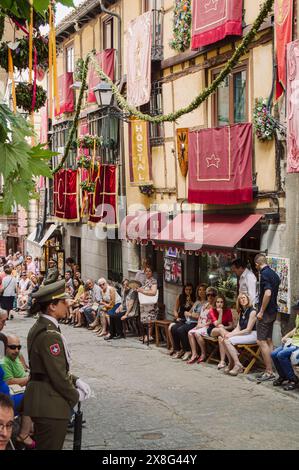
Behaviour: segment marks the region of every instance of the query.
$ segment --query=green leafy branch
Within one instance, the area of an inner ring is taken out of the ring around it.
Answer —
[[[56,153],[46,150],[41,144],[31,147],[27,140],[28,137],[34,136],[34,131],[31,125],[19,114],[15,114],[4,104],[0,104],[0,174],[2,177],[4,185],[3,192],[0,196],[1,208],[6,215],[11,213],[15,205],[20,205],[25,208],[28,208],[30,199],[38,197],[35,187],[35,177],[43,176],[48,178],[52,177],[49,165],[49,161]]]

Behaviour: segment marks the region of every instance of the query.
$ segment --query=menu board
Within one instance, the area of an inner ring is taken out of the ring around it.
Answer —
[[[290,314],[291,312],[290,284],[290,259],[286,258],[273,257],[269,256],[267,258],[268,265],[280,276],[281,282],[279,289],[278,298],[278,307],[280,313]]]

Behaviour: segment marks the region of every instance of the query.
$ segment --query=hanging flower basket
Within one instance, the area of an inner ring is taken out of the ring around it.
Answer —
[[[32,111],[33,91],[33,85],[24,82],[20,82],[16,87],[16,95],[17,107],[21,108],[25,111],[30,113]],[[36,88],[36,99],[35,104],[34,111],[37,111],[45,105],[47,98],[47,93],[42,87],[37,85]]]
[[[94,193],[95,189],[95,182],[85,181],[80,184],[82,190],[87,192],[90,193]]]
[[[151,197],[154,193],[154,186],[152,185],[145,185],[143,186],[139,186],[140,193],[149,197]]]
[[[78,168],[91,169],[92,167],[92,160],[91,156],[80,155],[77,160],[77,164]],[[98,170],[99,163],[96,161],[94,163],[94,170]]]
[[[191,40],[191,24],[192,20],[191,7],[191,0],[176,0],[175,4],[176,3],[174,11],[174,23],[173,34],[174,38],[170,43],[170,47],[178,52],[183,52],[188,49],[189,49]]]
[[[80,137],[77,142],[79,148],[93,149],[94,147],[94,143],[95,143],[97,147],[103,145],[103,138],[101,137],[96,136],[92,135],[87,135]]]
[[[12,50],[12,55],[14,67],[15,67],[19,70],[24,70],[28,68],[29,60],[29,41],[28,37],[24,37],[17,40],[18,45],[17,45],[16,49]],[[48,64],[48,57],[49,51],[48,44],[48,40],[40,35],[36,35],[33,39],[33,47],[36,47],[38,61],[38,65],[42,67],[47,68]],[[0,66],[8,71],[8,42],[1,42],[0,49]]]
[[[273,140],[275,133],[275,124],[271,117],[270,111],[267,107],[267,101],[262,98],[257,98],[255,106],[253,112],[253,122],[255,133],[258,139],[263,142]]]

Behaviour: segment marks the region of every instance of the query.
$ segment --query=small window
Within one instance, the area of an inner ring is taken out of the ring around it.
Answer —
[[[103,25],[103,50],[115,48],[114,47],[114,27],[113,18],[110,18],[104,22]]]
[[[213,98],[213,106],[214,110],[213,115],[213,125],[220,127],[245,122],[248,120],[248,78],[247,66],[234,70],[230,76],[226,78],[218,88]],[[212,77],[213,81],[217,77],[219,70],[213,72]]]
[[[73,73],[74,71],[74,47],[73,45],[71,46],[66,48],[66,71],[69,73]]]

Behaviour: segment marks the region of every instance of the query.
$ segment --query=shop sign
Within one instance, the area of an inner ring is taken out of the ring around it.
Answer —
[[[152,174],[150,149],[149,140],[149,123],[139,120],[132,119],[129,125],[130,133],[130,181],[132,185],[138,186],[151,185],[152,183]]]

